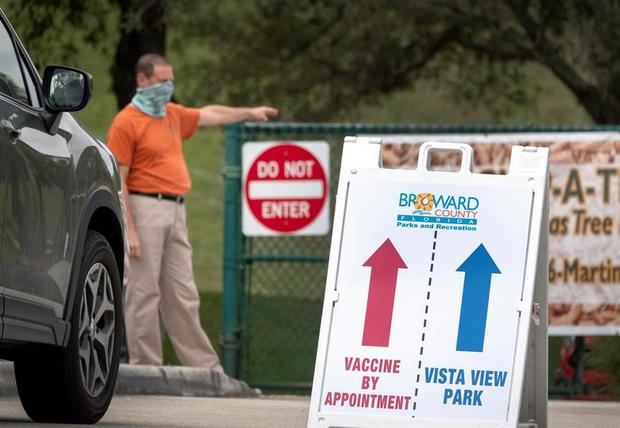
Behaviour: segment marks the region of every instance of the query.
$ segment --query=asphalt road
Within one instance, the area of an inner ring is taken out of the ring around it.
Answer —
[[[138,427],[161,428],[183,427],[222,428],[238,428],[245,427],[252,428],[305,427],[308,407],[308,399],[295,397],[274,399],[268,398],[253,399],[235,398],[201,398],[158,396],[115,396],[104,418],[95,426],[108,427]],[[0,398],[0,427],[38,427],[57,427],[62,425],[52,424],[33,424],[23,410],[18,398]],[[69,425],[74,428],[83,425]]]
[[[287,397],[248,399],[222,398],[197,398],[146,396],[116,396],[107,414],[97,426],[106,427],[141,427],[158,428],[187,427],[218,428],[305,428],[309,398]],[[549,406],[549,428],[616,428],[620,426],[620,403],[566,402],[552,401]],[[35,424],[29,421],[17,398],[0,398],[0,427],[58,427],[53,424]]]

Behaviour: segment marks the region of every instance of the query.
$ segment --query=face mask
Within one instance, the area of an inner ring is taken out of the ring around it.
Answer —
[[[132,99],[131,103],[144,113],[154,117],[164,117],[166,113],[165,104],[171,99],[174,88],[174,85],[172,81],[166,81],[161,83],[137,89],[136,93]]]

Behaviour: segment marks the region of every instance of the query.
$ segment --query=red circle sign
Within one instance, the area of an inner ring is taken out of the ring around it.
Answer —
[[[314,155],[302,146],[289,144],[279,144],[269,148],[259,155],[251,165],[246,176],[245,191],[245,197],[250,210],[254,216],[261,224],[270,229],[279,232],[295,232],[311,224],[319,215],[325,204],[327,197],[327,181],[325,172],[322,165]]]

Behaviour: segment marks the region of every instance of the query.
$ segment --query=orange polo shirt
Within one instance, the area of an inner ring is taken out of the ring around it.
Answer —
[[[199,109],[187,108],[178,104],[166,103],[166,117],[158,118],[147,115],[131,104],[119,112],[113,121],[107,135],[107,144],[119,163],[130,167],[126,185],[130,191],[153,193],[163,193],[175,195],[185,195],[191,187],[191,180],[183,153],[182,142],[193,135],[197,127],[199,116]]]

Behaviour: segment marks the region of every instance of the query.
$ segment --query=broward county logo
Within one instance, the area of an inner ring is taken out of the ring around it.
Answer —
[[[427,211],[431,211],[435,204],[433,195],[429,193],[421,193],[416,196],[415,201],[415,208],[419,210]]]
[[[428,193],[412,193],[400,192],[398,198],[398,210],[405,208],[408,212],[398,212],[397,217],[397,227],[404,228],[423,228],[468,231],[475,231],[478,224],[478,218],[480,202],[476,196],[449,195]]]

